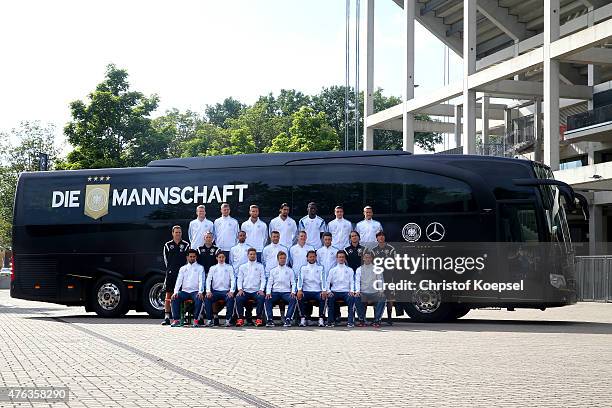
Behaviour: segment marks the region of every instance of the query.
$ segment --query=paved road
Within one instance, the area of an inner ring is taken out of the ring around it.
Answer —
[[[199,406],[373,406],[484,406],[612,406],[612,304],[584,304],[544,311],[473,311],[457,323],[431,325],[401,322],[390,328],[320,329],[215,328],[211,329],[167,328],[141,314],[131,314],[122,319],[103,319],[85,313],[84,309],[11,299],[5,289],[0,291],[0,386],[69,386],[72,392],[69,406],[80,407],[125,406],[142,407]]]

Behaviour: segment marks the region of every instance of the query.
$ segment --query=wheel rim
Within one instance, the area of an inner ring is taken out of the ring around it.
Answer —
[[[165,302],[165,294],[163,288],[163,282],[158,282],[153,285],[150,289],[148,294],[149,302],[152,307],[157,310],[164,310]]]
[[[426,290],[418,290],[414,295],[414,306],[420,313],[429,314],[433,313],[438,310],[442,302],[441,296],[440,292],[436,291]]]
[[[110,311],[115,310],[118,306],[121,299],[121,295],[119,287],[113,283],[105,283],[101,285],[98,291],[98,303],[101,308],[105,310]]]

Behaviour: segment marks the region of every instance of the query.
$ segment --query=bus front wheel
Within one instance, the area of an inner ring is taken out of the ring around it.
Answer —
[[[406,303],[404,309],[413,321],[430,323],[447,321],[451,315],[452,311],[452,305],[443,301],[442,295],[439,291],[431,290],[419,290],[414,293],[412,302]]]
[[[160,275],[155,275],[148,279],[143,286],[141,297],[141,304],[144,311],[148,313],[151,317],[160,319],[164,317],[165,292],[164,287],[164,276]]]
[[[115,277],[107,276],[103,276],[97,281],[93,287],[91,295],[91,302],[95,311],[99,316],[107,318],[113,318],[121,316],[127,312],[128,304],[128,298],[127,289],[125,283]]]

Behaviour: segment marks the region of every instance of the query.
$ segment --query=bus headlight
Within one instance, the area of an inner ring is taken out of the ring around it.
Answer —
[[[566,287],[566,281],[564,276],[559,274],[550,274],[550,284],[554,287],[558,289],[561,289]]]

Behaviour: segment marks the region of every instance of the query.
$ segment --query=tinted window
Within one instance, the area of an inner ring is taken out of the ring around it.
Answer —
[[[333,208],[337,205],[344,205],[346,215],[360,215],[365,205],[371,205],[376,214],[439,212],[463,212],[476,210],[476,205],[469,186],[461,181],[446,177],[416,171],[382,167],[355,165],[319,165],[315,166],[295,166],[293,170],[296,183],[293,194],[294,207],[299,214],[305,214],[308,201],[317,201],[320,214],[333,214]]]

